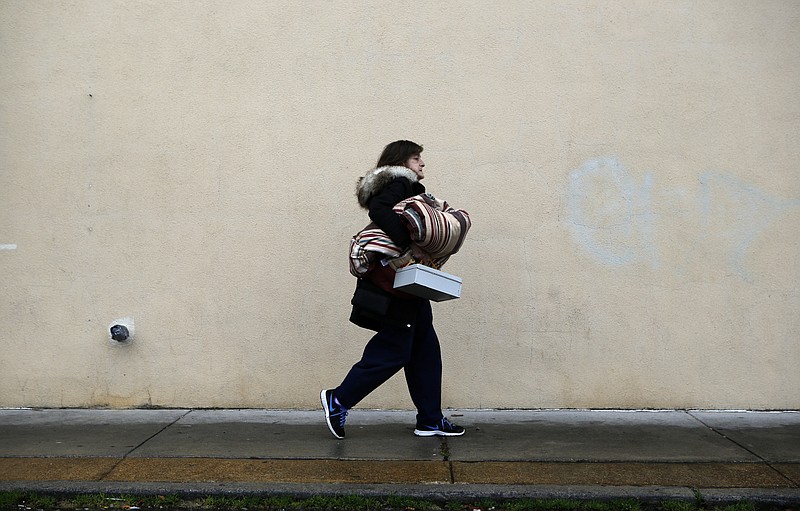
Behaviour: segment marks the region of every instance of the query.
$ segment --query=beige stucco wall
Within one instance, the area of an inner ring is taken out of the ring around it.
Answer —
[[[424,144],[428,190],[471,213],[474,226],[463,249],[444,269],[464,278],[463,299],[434,306],[445,362],[444,403],[450,407],[800,408],[800,3],[793,1],[569,1],[443,2],[77,1],[7,0],[0,2],[0,406],[316,407],[319,388],[337,385],[370,335],[347,322],[354,280],[347,271],[347,241],[367,220],[351,195],[356,178],[371,167],[386,142],[405,137]],[[364,401],[364,407],[411,408],[401,374]],[[110,323],[126,316],[136,320],[134,342],[114,347],[105,332]]]

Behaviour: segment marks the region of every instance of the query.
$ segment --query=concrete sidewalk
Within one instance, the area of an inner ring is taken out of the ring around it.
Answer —
[[[467,427],[466,436],[453,438],[418,438],[413,435],[414,413],[354,410],[348,419],[346,440],[335,440],[325,427],[323,411],[207,410],[0,410],[0,490],[143,493],[160,492],[215,494],[291,493],[301,497],[318,494],[403,495],[432,498],[500,498],[533,497],[684,499],[695,500],[697,490],[707,501],[746,499],[787,503],[800,502],[800,412],[634,411],[448,411],[452,421]]]

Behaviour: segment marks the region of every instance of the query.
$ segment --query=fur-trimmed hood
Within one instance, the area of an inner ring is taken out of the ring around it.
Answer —
[[[418,176],[411,170],[403,166],[384,166],[372,170],[359,179],[356,186],[356,195],[359,205],[364,208],[368,208],[368,203],[370,199],[378,193],[393,180],[400,177],[408,179],[412,184],[418,182]]]

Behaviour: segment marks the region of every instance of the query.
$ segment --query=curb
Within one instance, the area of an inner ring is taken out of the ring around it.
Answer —
[[[595,500],[603,501],[633,499],[643,502],[657,502],[672,501],[695,502],[700,498],[709,504],[729,504],[743,501],[783,506],[800,506],[800,489],[726,488],[728,489],[651,486],[642,487],[626,486],[566,485],[483,485],[467,484],[445,485],[365,484],[249,483],[183,483],[77,482],[63,481],[23,482],[0,482],[0,491],[13,491],[63,495],[92,494],[125,495],[175,495],[187,498],[199,498],[211,496],[249,497],[288,496],[298,499],[305,499],[317,496],[330,497],[348,495],[372,498],[405,497],[436,501],[454,501],[544,499]]]

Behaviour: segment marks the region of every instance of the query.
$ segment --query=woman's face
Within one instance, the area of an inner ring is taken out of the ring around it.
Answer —
[[[417,176],[420,181],[424,178],[424,170],[425,164],[420,155],[416,154],[411,156],[405,163],[404,166],[408,168],[414,172]]]

